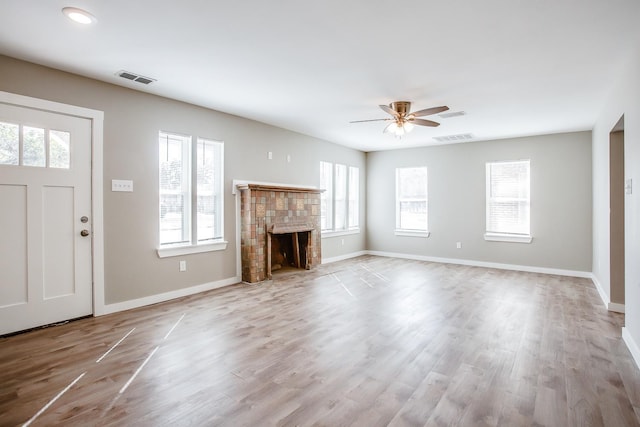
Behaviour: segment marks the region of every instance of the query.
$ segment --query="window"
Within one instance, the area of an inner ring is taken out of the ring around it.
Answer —
[[[12,165],[53,168],[60,169],[70,169],[71,161],[71,134],[66,131],[40,128],[17,124],[0,122],[0,165]]]
[[[325,190],[321,196],[321,227],[323,232],[358,231],[359,223],[359,168],[340,164],[335,164],[328,162],[320,162],[320,187]]]
[[[159,201],[160,225],[159,234],[160,248],[177,247],[188,247],[218,243],[223,241],[223,143],[200,138],[193,145],[191,136],[173,134],[159,132]],[[158,252],[160,256],[169,256],[193,252],[200,252],[204,250],[191,250],[189,251]],[[206,248],[206,250],[214,250],[220,248]]]
[[[490,240],[520,242],[527,243],[531,242],[530,229],[530,161],[525,159],[520,161],[491,162],[486,164],[486,228],[485,239]]]
[[[320,162],[320,188],[326,190],[321,195],[321,230],[333,230],[333,164],[326,162]]]
[[[427,167],[410,167],[406,168],[396,168],[396,235],[417,236],[423,236],[428,237],[428,192],[427,171]]]

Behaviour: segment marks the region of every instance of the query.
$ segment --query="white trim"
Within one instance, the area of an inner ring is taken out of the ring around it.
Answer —
[[[74,116],[91,120],[91,163],[91,199],[92,221],[92,249],[93,315],[99,315],[104,308],[104,238],[103,195],[103,138],[104,112],[72,105],[0,91],[0,102]]]
[[[484,239],[487,241],[497,241],[501,242],[522,243],[532,243],[532,235],[525,235],[502,233],[486,232],[484,235]]]
[[[411,230],[395,229],[394,234],[396,235],[394,236],[415,237],[426,238],[430,237],[430,232],[428,231]]]
[[[327,238],[337,237],[341,236],[350,235],[360,234],[360,230],[361,229],[358,228],[354,229],[335,231],[321,231],[321,237],[322,239]]]
[[[200,253],[217,251],[226,250],[228,242],[226,241],[220,241],[211,243],[196,245],[178,246],[159,248],[156,250],[159,258],[163,258],[184,255]]]
[[[283,192],[290,188],[311,189],[319,189],[315,186],[305,185],[292,184],[278,183],[255,181],[245,180],[233,179],[232,184],[232,195],[236,195],[238,186],[251,185],[259,185],[277,187],[284,187]]]
[[[625,304],[616,303],[610,302],[611,303],[607,304],[607,310],[610,311],[624,314],[625,312]]]
[[[630,352],[635,362],[636,366],[640,368],[640,349],[635,341],[631,335],[627,327],[622,327],[622,338]]]
[[[604,304],[608,311],[616,312],[621,313],[625,313],[625,304],[615,303],[611,302],[609,297],[604,290],[596,275],[592,273],[591,278]]]
[[[418,255],[375,251],[364,251],[368,254],[371,255],[395,258],[400,258],[423,261],[451,264],[455,264],[472,266],[507,270],[529,272],[556,275],[583,278],[592,278],[592,272],[559,269],[531,266],[487,262],[472,260],[444,258]]]
[[[235,203],[236,211],[235,220],[236,230],[235,234],[236,242],[236,276],[242,278],[242,264],[241,241],[241,229],[242,225],[241,210],[241,197],[239,192],[235,193],[236,185],[236,180],[233,180],[232,193],[235,197]]]
[[[240,277],[232,277],[230,278],[176,290],[159,294],[151,295],[146,297],[105,305],[100,315],[109,314],[132,309],[163,302],[219,288],[240,283]]]
[[[592,274],[591,277],[596,289],[598,292],[601,299],[606,307],[608,307],[610,300],[608,296],[604,290],[601,284],[595,274]]]
[[[329,258],[323,258],[321,262],[321,264],[328,264],[353,258],[369,254],[366,252],[368,251],[360,251],[356,252],[350,253],[347,254]]]

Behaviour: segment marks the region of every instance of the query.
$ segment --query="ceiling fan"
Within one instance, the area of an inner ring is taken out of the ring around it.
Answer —
[[[397,101],[387,105],[378,105],[381,109],[393,117],[388,118],[352,121],[349,123],[356,123],[378,121],[391,121],[391,123],[384,128],[383,133],[393,132],[399,138],[413,129],[414,125],[433,127],[439,126],[439,123],[429,120],[416,118],[431,115],[446,111],[450,108],[446,106],[434,107],[412,112],[410,112],[411,102],[405,101]]]

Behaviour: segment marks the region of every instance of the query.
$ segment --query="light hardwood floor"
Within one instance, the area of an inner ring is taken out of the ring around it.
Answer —
[[[343,426],[421,426],[425,425],[506,426],[636,426],[640,409],[640,374],[620,337],[624,316],[606,311],[591,281],[583,279],[367,256],[302,271],[284,273],[261,285],[241,284],[158,305],[97,318],[92,318],[0,339],[0,425],[29,425],[206,426]]]

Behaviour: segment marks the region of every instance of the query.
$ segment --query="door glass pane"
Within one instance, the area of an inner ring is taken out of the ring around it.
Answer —
[[[23,129],[24,134],[23,139],[23,165],[43,167],[46,165],[46,155],[45,146],[44,129],[24,126]]]
[[[19,165],[19,125],[15,124],[0,122],[0,164],[11,165]]]
[[[60,168],[69,169],[70,165],[70,132],[50,130],[49,139],[50,143],[49,148],[50,167],[55,168]]]

